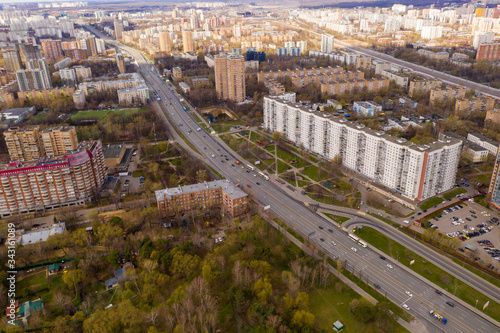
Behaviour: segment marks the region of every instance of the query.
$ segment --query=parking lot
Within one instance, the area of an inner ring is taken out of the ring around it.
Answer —
[[[475,203],[467,202],[461,202],[461,203],[442,211],[441,215],[430,220],[431,227],[437,230],[448,237],[456,237],[462,241],[461,247],[463,252],[466,245],[472,245],[477,251],[472,251],[473,255],[476,260],[483,260],[489,258],[495,259],[491,262],[497,264],[494,266],[500,266],[496,261],[500,260],[500,252],[496,251],[496,247],[500,247],[499,238],[499,221],[497,217],[492,217],[490,212],[480,205]],[[487,239],[490,242],[482,242]]]

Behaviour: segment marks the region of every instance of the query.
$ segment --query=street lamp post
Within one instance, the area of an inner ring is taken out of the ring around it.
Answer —
[[[454,296],[456,294],[457,284],[455,284]]]
[[[477,309],[478,300],[476,300],[476,304],[475,306]]]

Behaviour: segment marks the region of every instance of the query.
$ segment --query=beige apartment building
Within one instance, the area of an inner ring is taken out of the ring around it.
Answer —
[[[349,80],[342,80],[334,82],[321,84],[321,95],[340,95],[353,92],[356,89],[361,90],[366,88],[368,92],[369,91],[377,91],[381,89],[388,89],[390,81],[386,78],[370,78],[372,79]]]
[[[171,40],[169,32],[165,31],[163,31],[159,33],[159,47],[161,52],[170,52],[171,50]]]
[[[466,89],[462,87],[448,87],[450,86],[443,88],[432,89],[430,95],[430,102],[431,104],[436,102],[439,101],[447,99],[447,100],[464,98],[466,93]]]
[[[414,79],[410,81],[409,86],[409,95],[412,96],[417,93],[420,92],[427,92],[431,90],[436,89],[440,87],[442,83],[441,81],[437,79],[432,79],[420,78],[418,79]]]
[[[473,97],[469,98],[460,98],[456,100],[455,109],[455,114],[461,116],[466,116],[483,111],[493,110],[495,101],[493,98],[487,97]]]
[[[157,203],[161,218],[166,218],[174,216],[179,213],[185,212],[194,209],[206,209],[215,206],[221,206],[223,213],[235,217],[245,214],[248,209],[248,197],[246,193],[227,180],[218,180],[214,181],[159,190],[155,192]]]
[[[495,109],[487,111],[485,119],[485,123],[488,122],[497,123],[495,124],[500,124],[500,109]]]
[[[188,30],[183,30],[182,33],[183,51],[184,53],[188,52],[192,52],[195,53],[195,50],[193,40],[193,35],[192,31]]]
[[[228,53],[226,54],[220,54],[215,56],[215,82],[217,94],[219,99],[237,101],[235,102],[240,102],[244,101],[246,97],[245,76],[245,68],[243,56]]]
[[[74,126],[60,126],[52,128],[47,128],[41,132],[41,136],[46,155],[62,155],[77,148],[78,142],[76,130]]]
[[[8,129],[4,132],[4,136],[9,155],[11,161],[28,161],[35,160],[45,155],[44,149],[39,130],[39,126],[35,125],[26,128],[12,127]]]

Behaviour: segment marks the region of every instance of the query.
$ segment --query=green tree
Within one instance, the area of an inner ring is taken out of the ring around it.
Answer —
[[[269,300],[272,295],[273,291],[273,288],[270,282],[269,283],[269,278],[266,278],[262,279],[258,279],[255,283],[253,287],[253,290],[259,301],[260,302],[264,304],[265,303]]]
[[[312,326],[314,325],[315,317],[313,314],[305,310],[296,310],[292,318],[292,324],[296,325],[297,327],[301,328],[305,326]]]

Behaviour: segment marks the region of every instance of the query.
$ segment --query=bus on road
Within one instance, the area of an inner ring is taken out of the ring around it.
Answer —
[[[359,243],[360,239],[356,236],[350,233],[348,234],[348,238],[355,242]]]
[[[358,240],[358,244],[365,248],[367,247],[367,243],[364,241],[360,239]]]
[[[259,175],[263,178],[268,181],[269,179],[269,177],[263,173],[262,172],[258,172]]]
[[[253,171],[254,169],[255,171],[255,167],[249,164],[248,166],[247,164],[247,168]]]

